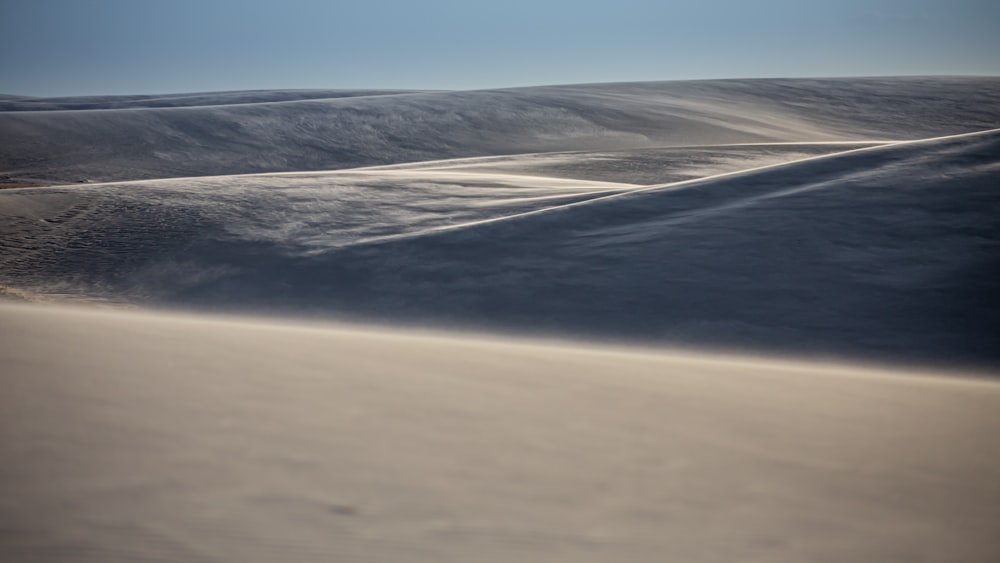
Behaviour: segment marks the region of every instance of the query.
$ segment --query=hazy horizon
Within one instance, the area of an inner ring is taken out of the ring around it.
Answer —
[[[199,94],[216,94],[244,92],[346,91],[423,92],[465,92],[524,89],[552,86],[560,87],[571,86],[655,83],[662,82],[737,81],[808,80],[869,79],[969,78],[978,79],[1000,78],[1000,72],[977,74],[973,73],[951,74],[883,74],[784,76],[741,76],[657,79],[653,78],[642,80],[601,80],[574,82],[541,82],[537,83],[488,86],[480,88],[424,88],[392,87],[371,88],[360,85],[353,87],[335,87],[331,86],[254,88],[183,90],[131,91],[73,93],[46,95],[9,91],[0,91],[0,96],[12,96],[16,98],[30,98],[49,99],[85,97],[98,97],[161,96]]]
[[[217,1],[197,4],[185,1],[157,4],[101,0],[84,4],[62,0],[4,3],[0,10],[0,62],[5,70],[0,92],[11,95],[52,96],[179,93],[257,89],[411,89],[460,90],[557,84],[704,79],[955,75],[1000,76],[1000,6],[978,0],[906,2],[899,0],[830,3],[771,0],[751,6],[738,2],[562,2],[461,3],[443,0],[415,4],[398,1],[329,3],[301,0],[291,3]]]

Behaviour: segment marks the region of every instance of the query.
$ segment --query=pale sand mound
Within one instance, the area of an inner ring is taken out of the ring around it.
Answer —
[[[0,399],[0,560],[7,561],[629,561],[996,561],[1000,556],[1000,441],[1000,384],[991,380],[925,375],[551,343],[532,343],[340,326],[314,327],[153,314],[50,308],[0,304],[0,365],[4,366]]]

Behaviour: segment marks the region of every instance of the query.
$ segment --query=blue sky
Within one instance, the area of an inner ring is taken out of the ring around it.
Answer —
[[[285,1],[235,0],[0,0],[0,92],[33,95],[123,94],[270,88],[406,88],[463,89],[587,82],[743,77],[975,74],[1000,75],[1000,2],[993,0],[844,0],[827,2],[782,0],[618,1],[509,0],[494,2],[443,0]]]

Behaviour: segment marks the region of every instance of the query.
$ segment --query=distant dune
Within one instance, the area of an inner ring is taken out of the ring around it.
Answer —
[[[558,86],[479,91],[346,96],[341,92],[273,92],[201,94],[176,102],[182,106],[195,98],[197,105],[189,107],[147,107],[152,101],[110,97],[81,100],[8,101],[6,108],[18,110],[35,105],[48,108],[128,107],[124,109],[53,111],[0,111],[0,176],[53,182],[100,181],[263,172],[338,169],[434,159],[572,150],[601,150],[753,142],[850,141],[913,139],[1000,127],[1000,78],[889,78],[881,79],[771,80],[734,80]],[[243,99],[262,100],[279,99],[277,103],[235,103]],[[317,95],[325,98],[287,101]]]
[[[325,561],[766,561],[995,562],[1000,551],[995,522],[1000,521],[1000,383],[953,374],[911,373],[565,343],[412,332],[346,325],[309,325],[126,312],[0,305],[2,468],[0,472],[0,558],[4,561]]]
[[[188,93],[157,95],[87,96],[44,98],[0,95],[0,111],[54,111],[87,110],[139,109],[178,107],[199,107],[288,102],[292,101],[403,94],[421,92],[410,90],[252,90],[243,91]]]

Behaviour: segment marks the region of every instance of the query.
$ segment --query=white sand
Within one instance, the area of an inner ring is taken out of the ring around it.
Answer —
[[[932,375],[559,343],[539,343],[346,326],[323,326],[7,304],[0,306],[0,433],[0,560],[7,561],[705,561],[996,561],[1000,553],[1000,440],[1000,383],[949,374]]]

